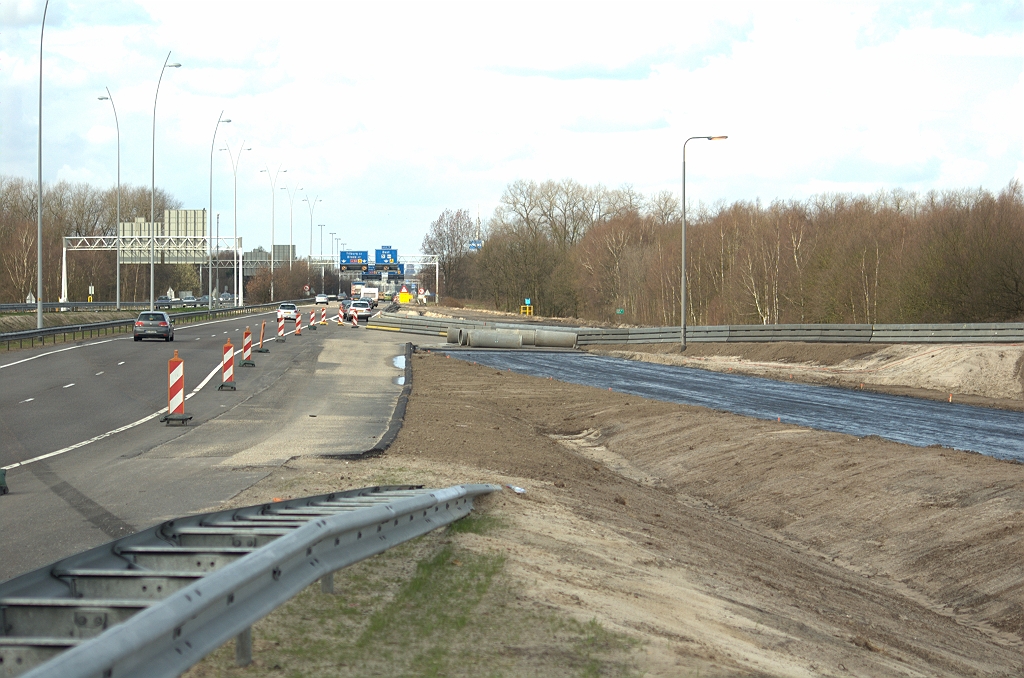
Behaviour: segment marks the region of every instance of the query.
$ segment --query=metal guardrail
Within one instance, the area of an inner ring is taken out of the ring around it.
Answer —
[[[498,486],[477,484],[435,489],[407,486],[371,487],[176,519],[74,556],[0,584],[0,678],[59,678],[117,676],[177,676],[235,636],[236,654],[242,665],[251,661],[251,625],[320,578],[324,592],[333,592],[333,572],[469,515],[475,498],[502,489]]]
[[[753,342],[870,343],[1024,343],[1024,323],[975,323],[971,324],[902,324],[852,325],[830,324],[687,326],[687,343],[719,342]],[[395,313],[383,313],[369,322],[368,328],[435,336],[447,336],[447,329],[492,329],[545,330],[576,332],[578,346],[610,344],[658,343],[680,343],[680,327],[607,328],[558,326],[508,322],[485,322],[453,318],[411,316]]]
[[[84,338],[104,334],[126,332],[135,323],[135,318],[124,319],[94,323],[46,327],[36,329],[5,333],[0,333],[0,342],[4,342],[8,351],[13,343],[17,343],[19,348],[23,348],[26,340],[32,347],[38,339],[44,346],[47,338],[52,339],[52,343],[57,343],[57,337],[61,337],[61,341],[67,342],[69,334],[72,341],[80,337]],[[239,307],[229,307],[210,310],[206,308],[186,312],[170,313],[173,320],[184,322],[198,319],[227,317],[274,309],[283,301],[274,303]],[[294,303],[300,303],[308,300],[298,300]],[[148,303],[145,303],[144,310],[148,309]]]

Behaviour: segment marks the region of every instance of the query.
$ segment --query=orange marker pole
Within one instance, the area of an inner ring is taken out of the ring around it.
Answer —
[[[255,363],[251,360],[251,350],[252,338],[250,328],[246,327],[243,336],[243,360],[241,364],[242,367],[255,367]]]
[[[179,358],[177,349],[173,356],[168,362],[168,410],[166,415],[160,420],[168,425],[175,422],[185,425],[193,416],[184,412],[184,403],[185,399],[184,388],[184,377],[183,360]]]
[[[265,331],[266,323],[264,320],[261,325],[261,330],[260,334],[259,347],[254,351],[261,353],[268,353],[270,349],[264,348],[263,343]]]
[[[233,373],[234,363],[234,354],[233,347],[229,338],[223,348],[222,375],[222,383],[217,390],[236,390]]]

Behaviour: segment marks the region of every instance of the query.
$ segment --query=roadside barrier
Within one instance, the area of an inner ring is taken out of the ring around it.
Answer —
[[[309,321],[308,326],[310,330],[315,330],[317,329],[315,320],[316,310],[315,308],[310,310],[310,317]]]
[[[217,390],[236,390],[233,371],[234,363],[234,348],[229,338],[223,348],[222,377],[222,383]]]
[[[173,356],[168,362],[168,412],[160,421],[169,425],[173,422],[185,425],[193,416],[184,412],[184,403],[185,399],[184,388],[184,374],[183,361],[178,355],[178,350],[175,350]]]
[[[297,312],[295,319],[295,329],[294,336],[301,336],[301,331],[302,327],[301,325],[302,317],[301,312]]]
[[[358,322],[358,314],[355,309],[350,309],[350,315],[353,327],[357,328],[359,327]]]
[[[284,331],[285,323],[283,313],[279,311],[277,317],[278,325],[278,329],[276,341],[279,342],[283,342],[286,340],[284,335]]]
[[[501,490],[501,486],[470,484],[431,489],[414,486],[375,486],[177,518],[0,583],[5,630],[0,645],[0,676],[30,675],[35,677],[108,676],[178,676],[232,638],[236,639],[236,664],[247,665],[253,660],[252,625],[320,579],[322,592],[332,591],[334,572],[470,515],[476,498]]]
[[[250,329],[247,325],[243,335],[243,360],[241,364],[242,367],[255,367],[255,363],[251,360],[251,352],[252,338]]]
[[[268,353],[270,349],[264,348],[263,344],[266,324],[266,321],[263,321],[261,325],[260,338],[259,343],[259,347],[254,351],[261,353]]]
[[[342,326],[343,324],[343,311],[341,306],[339,304],[337,319],[337,326]]]
[[[327,325],[326,314],[327,309],[326,306],[325,307],[321,309],[321,312],[320,325]]]

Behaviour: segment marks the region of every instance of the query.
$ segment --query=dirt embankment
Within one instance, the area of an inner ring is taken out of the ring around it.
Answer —
[[[138,311],[103,311],[101,312],[68,312],[64,313],[50,312],[43,314],[44,327],[52,327],[76,325],[134,318],[138,315]],[[23,331],[36,329],[36,314],[6,314],[0,315],[0,333]]]
[[[485,534],[452,535],[456,548],[504,558],[503,574],[516,597],[501,613],[512,620],[531,610],[556,611],[637,640],[631,663],[644,676],[763,676],[1021,676],[1024,668],[1024,466],[945,449],[915,448],[874,438],[860,439],[505,372],[437,355],[415,355],[413,387],[402,432],[383,458],[354,463],[298,458],[241,497],[239,504],[386,482],[412,482],[438,486],[464,482],[492,482],[525,488],[524,495],[506,491],[482,501],[478,512],[493,517],[501,527]],[[503,634],[499,631],[476,642],[507,664],[494,675],[567,675],[553,640]],[[258,675],[302,671],[300,664],[276,665],[269,658],[295,655],[276,644]],[[497,670],[472,664],[471,652],[454,676]],[[321,655],[320,674],[360,675],[355,667],[324,669]],[[488,615],[484,602],[467,616],[470,628]]]

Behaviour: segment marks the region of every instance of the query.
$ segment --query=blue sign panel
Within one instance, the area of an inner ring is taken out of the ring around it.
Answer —
[[[390,248],[382,248],[375,251],[376,258],[374,263],[379,266],[389,265],[392,266],[398,264],[398,254],[397,250]]]
[[[469,251],[478,251],[482,248],[483,242],[482,240],[470,240],[469,243],[469,248],[468,246]]]
[[[339,267],[341,271],[354,270],[366,270],[368,263],[368,251],[341,251],[339,257]]]

